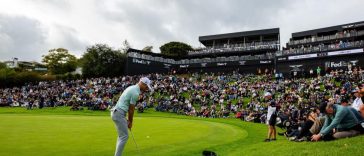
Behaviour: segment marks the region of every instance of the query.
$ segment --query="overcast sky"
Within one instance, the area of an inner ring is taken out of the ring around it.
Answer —
[[[0,61],[9,60],[13,57],[17,57],[21,60],[32,61],[40,61],[42,55],[46,54],[49,49],[62,47],[67,49],[79,58],[85,51],[86,47],[98,43],[104,43],[116,48],[120,48],[124,39],[128,40],[133,48],[140,49],[146,46],[153,46],[153,51],[158,52],[161,45],[171,41],[181,41],[196,47],[201,46],[198,40],[198,36],[280,27],[281,41],[284,45],[289,39],[292,32],[295,32],[353,22],[364,21],[364,0],[244,0],[0,0]]]

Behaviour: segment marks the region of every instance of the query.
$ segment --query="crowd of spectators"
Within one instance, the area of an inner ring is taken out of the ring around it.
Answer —
[[[299,48],[292,48],[285,50],[282,51],[282,55],[301,54],[309,53],[326,51],[344,49],[349,48],[362,47],[364,46],[364,42],[363,40],[357,41],[345,41],[339,40],[341,41],[337,41],[330,44],[326,44],[326,45],[322,43],[316,46],[309,45],[303,46],[303,45]]]
[[[294,140],[298,140],[307,135],[307,125],[312,125],[313,121],[322,116],[317,110],[320,105],[325,102],[331,101],[331,103],[340,104],[355,108],[357,111],[364,110],[363,102],[358,100],[362,97],[362,94],[354,94],[353,90],[358,90],[358,88],[363,81],[363,76],[352,72],[340,73],[331,72],[323,76],[314,76],[310,78],[278,79],[274,79],[273,75],[268,74],[260,75],[243,75],[236,72],[230,73],[197,73],[181,75],[156,74],[142,75],[150,78],[153,82],[154,92],[150,95],[146,96],[142,96],[137,104],[137,110],[142,113],[146,109],[155,109],[156,111],[176,113],[183,115],[194,116],[204,118],[230,118],[234,117],[249,122],[266,123],[268,105],[262,94],[267,92],[271,93],[279,109],[279,119],[276,123],[288,131],[284,134]],[[115,104],[121,92],[129,86],[137,83],[141,76],[122,76],[124,77],[106,78],[99,78],[65,81],[40,82],[37,84],[30,84],[20,87],[6,88],[0,89],[0,105],[13,106],[20,106],[29,109],[48,107],[69,106],[71,110],[87,109],[94,110],[106,110]]]
[[[336,50],[349,48],[362,47],[364,46],[364,41],[362,40],[356,41],[352,41],[348,38],[358,36],[364,34],[364,31],[358,31],[354,29],[350,30],[346,30],[341,32],[337,32],[336,34],[324,36],[313,36],[309,38],[303,38],[305,39],[291,41],[288,43],[289,47],[294,47],[294,45],[301,45],[300,47],[294,48],[289,48],[285,50],[279,51],[276,53],[279,55],[303,54],[308,53]],[[198,55],[218,53],[226,53],[231,52],[246,51],[266,49],[279,49],[279,43],[275,41],[270,42],[258,42],[235,44],[224,44],[223,46],[219,46],[209,47],[193,51],[189,51],[187,55]],[[326,44],[320,41],[333,41],[329,44]],[[269,55],[265,59],[270,59],[274,57]],[[321,42],[320,44],[316,45],[315,42]]]
[[[304,44],[311,43],[320,41],[335,40],[341,40],[341,39],[353,37],[363,35],[364,33],[364,31],[358,31],[355,29],[351,29],[353,30],[346,30],[339,32],[336,33],[332,35],[316,36],[312,36],[308,38],[306,38],[299,40],[292,40],[287,44],[290,45]]]
[[[44,107],[72,106],[71,110],[77,110],[82,107],[86,107],[91,110],[106,110],[109,106],[113,104],[115,95],[118,94],[129,85],[132,83],[125,78],[98,78],[82,80],[60,81],[44,82],[40,82],[37,84],[29,84],[21,87],[17,87],[0,89],[0,95],[2,95],[0,101],[0,105],[15,106],[20,106],[28,108],[26,109],[31,109],[35,107],[42,109]]]
[[[188,54],[189,55],[211,54],[214,53],[226,53],[231,52],[244,51],[261,50],[274,49],[278,50],[279,48],[279,42],[277,41],[273,41],[269,42],[255,42],[249,43],[231,44],[225,44],[222,46],[209,47],[195,51],[189,51]]]

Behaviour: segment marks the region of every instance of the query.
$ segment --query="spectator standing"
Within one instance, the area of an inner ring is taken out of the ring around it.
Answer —
[[[267,102],[268,109],[267,116],[266,124],[268,125],[268,134],[266,140],[265,138],[265,142],[274,141],[276,140],[276,129],[275,127],[277,115],[277,111],[276,104],[273,98],[272,97],[272,93],[268,92],[267,91],[264,95],[264,97]]]

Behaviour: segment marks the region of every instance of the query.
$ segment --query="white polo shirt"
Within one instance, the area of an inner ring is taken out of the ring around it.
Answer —
[[[135,105],[139,97],[140,93],[141,93],[140,88],[138,85],[132,85],[134,86],[130,86],[124,90],[124,91],[117,102],[116,107],[121,109],[127,112],[128,112],[129,106],[131,105]]]

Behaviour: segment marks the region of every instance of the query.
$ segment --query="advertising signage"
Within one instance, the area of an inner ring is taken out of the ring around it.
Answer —
[[[364,55],[364,49],[361,48],[359,49],[341,50],[337,51],[325,52],[309,54],[297,55],[285,57],[278,57],[277,60],[281,62],[281,61],[292,60],[310,59],[311,58],[318,58],[330,56],[348,55],[353,54],[358,54],[363,53]]]
[[[315,54],[309,54],[301,55],[289,56],[288,59],[289,60],[306,59],[309,58],[316,58],[318,56],[316,52]]]
[[[330,56],[343,55],[354,54],[359,53],[363,53],[363,49],[353,49],[349,50],[344,50],[338,51],[328,52],[328,54],[326,55]]]
[[[151,61],[145,60],[134,58],[133,57],[132,62],[138,64],[150,65],[151,63]]]
[[[277,65],[277,71],[284,73],[289,73],[293,71],[297,71],[308,72],[312,69],[317,69],[319,66],[323,71],[327,71],[339,69],[353,69],[357,67],[363,67],[364,65],[364,57],[359,57],[355,55],[343,55],[345,56],[329,57],[324,57],[317,59],[303,60],[299,60],[283,62],[278,62]]]
[[[172,70],[193,71],[223,71],[239,69],[241,71],[255,72],[259,68],[271,68],[283,73],[289,73],[292,71],[306,72],[311,69],[315,69],[320,66],[323,70],[346,69],[350,67],[364,66],[364,58],[360,54],[364,54],[364,50],[357,48],[358,49],[342,50],[309,54],[303,54],[292,56],[283,56],[277,58],[277,64],[273,59],[255,60],[246,60],[222,61],[216,62],[200,60],[180,62],[182,61],[170,61],[170,62],[158,59],[151,59],[145,56],[144,57],[134,57],[134,55],[128,55],[127,61],[126,72],[129,74],[141,74],[154,72],[157,73],[165,73]],[[195,62],[193,63],[187,63],[189,62]]]
[[[272,64],[273,62],[273,60],[249,60],[245,61],[231,61],[223,62],[209,63],[205,63],[191,64],[190,68],[191,67],[216,67],[233,66],[243,66],[254,65],[267,64]]]
[[[334,60],[336,61],[326,61],[325,63],[325,67],[328,68],[333,68],[331,69],[340,68],[346,68],[356,66],[359,64],[359,60],[336,60],[338,61]]]
[[[164,68],[195,68],[214,67],[234,66],[239,66],[258,65],[267,65],[272,64],[275,62],[272,60],[255,60],[237,61],[233,61],[213,62],[204,62],[200,63],[180,64],[175,64],[165,63],[157,61],[148,60],[137,58],[129,57],[129,59],[128,63],[131,64],[135,64],[147,66],[160,66]]]

